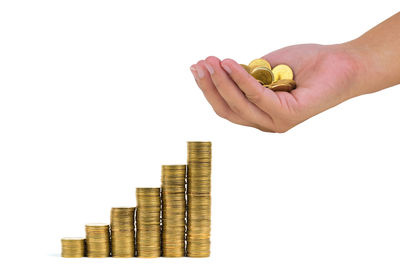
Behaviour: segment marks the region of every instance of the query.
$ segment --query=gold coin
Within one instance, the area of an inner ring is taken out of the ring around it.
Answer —
[[[286,79],[293,80],[293,72],[291,68],[287,65],[283,64],[279,64],[272,69],[272,71],[274,75],[274,79],[273,81],[281,80],[282,79]]]
[[[264,82],[260,80],[256,80],[262,85],[264,85]]]
[[[249,66],[250,70],[251,71],[256,68],[259,67],[265,67],[271,70],[271,66],[269,62],[266,60],[262,58],[258,58],[260,59],[255,59],[250,62],[248,66]]]
[[[249,66],[244,64],[240,64],[249,74],[250,72],[250,67]]]
[[[293,80],[287,79],[283,79],[274,82],[269,85],[265,86],[274,91],[284,91],[288,92],[296,88],[296,82]]]
[[[271,84],[274,79],[274,75],[271,70],[265,67],[257,67],[251,71],[251,75],[257,80],[264,85],[266,85]]]

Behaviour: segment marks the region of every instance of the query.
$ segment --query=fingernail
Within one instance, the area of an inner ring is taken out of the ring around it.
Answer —
[[[228,73],[230,74],[232,71],[229,66],[228,66],[223,63],[221,63],[222,68]]]
[[[196,68],[199,78],[203,78],[204,77],[204,73],[203,69],[199,66],[196,66]]]
[[[213,67],[206,62],[205,61],[205,65],[210,74],[213,74],[214,72],[214,71]]]
[[[196,80],[198,79],[197,75],[197,71],[196,70],[195,65],[192,65],[190,68],[191,71],[193,75]]]

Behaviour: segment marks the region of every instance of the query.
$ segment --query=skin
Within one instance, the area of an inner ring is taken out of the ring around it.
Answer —
[[[217,115],[237,124],[253,127],[266,132],[277,132],[282,133],[313,116],[356,96],[376,92],[400,83],[400,11],[355,40],[340,44],[329,45],[309,44],[294,45],[277,50],[262,57],[275,66],[282,63],[290,66],[294,71],[297,88],[290,92],[275,92],[262,86],[236,62],[231,59],[221,60],[214,56],[210,56],[190,67],[196,81]]]

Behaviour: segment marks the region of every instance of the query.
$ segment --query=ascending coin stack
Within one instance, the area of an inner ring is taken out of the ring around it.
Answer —
[[[188,199],[187,216],[188,221],[187,242],[187,256],[192,257],[208,257],[210,254],[210,242],[211,220],[211,142],[188,142],[187,147],[188,172],[187,179],[187,195]]]
[[[134,237],[135,233],[134,228],[134,219],[135,207],[120,207],[118,208],[112,208],[110,222],[111,220],[111,235],[112,245],[111,249],[113,257],[119,257],[123,258],[130,257],[134,257],[135,250],[134,241]]]
[[[186,165],[162,165],[162,180],[161,178],[162,185],[162,249],[164,257],[181,257],[185,256],[185,241],[186,219],[185,181],[186,177]]]
[[[187,142],[187,165],[162,165],[161,188],[136,188],[136,195],[137,207],[120,207],[111,209],[110,224],[89,224],[85,226],[86,238],[61,238],[62,248],[62,257],[74,258],[87,256],[92,258],[115,257],[134,257],[151,258],[163,256],[168,257],[208,257],[210,253],[211,206],[211,142]]]
[[[161,207],[160,192],[160,188],[136,188],[137,210],[137,233],[136,237],[137,251],[137,256],[147,258],[160,257],[161,253],[161,242],[160,240],[161,236],[160,215]]]

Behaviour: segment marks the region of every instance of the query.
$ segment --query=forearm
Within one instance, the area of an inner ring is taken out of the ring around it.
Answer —
[[[358,38],[349,42],[344,44],[360,61],[360,75],[359,83],[357,87],[360,88],[358,94],[365,94],[374,92],[396,85],[400,83],[400,12],[399,12],[370,30]]]

